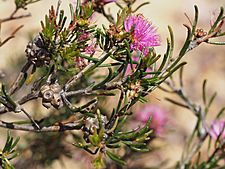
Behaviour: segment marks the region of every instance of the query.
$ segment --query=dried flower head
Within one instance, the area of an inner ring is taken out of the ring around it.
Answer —
[[[139,15],[135,16],[136,15],[131,15],[127,17],[124,23],[124,27],[126,32],[130,32],[131,31],[133,43],[131,45],[131,49],[134,50],[138,50],[144,53],[144,55],[147,55],[148,53],[148,48],[150,47],[159,46],[160,44],[160,36],[156,33],[157,29],[152,25],[152,23],[145,19],[143,15]]]
[[[52,84],[46,84],[41,87],[40,91],[40,95],[42,98],[42,105],[47,108],[50,108],[51,106],[51,104],[54,108],[58,109],[62,107],[63,106],[63,102],[61,96],[60,97],[61,86],[56,82]]]
[[[33,40],[29,42],[27,46],[25,51],[26,53],[27,58],[29,61],[29,62],[38,67],[44,66],[45,65],[49,65],[51,60],[51,55],[44,47],[44,42],[40,35],[37,35]]]
[[[136,96],[137,98],[139,93],[142,89],[140,81],[137,81],[137,82],[130,84],[129,89],[127,92],[127,94],[128,98],[133,99],[134,99]]]

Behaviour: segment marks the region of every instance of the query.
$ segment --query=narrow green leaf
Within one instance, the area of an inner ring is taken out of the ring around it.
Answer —
[[[213,102],[215,98],[217,95],[216,91],[211,97],[207,105],[207,108],[209,108]]]
[[[186,105],[182,103],[181,103],[169,98],[166,98],[164,99],[172,103],[181,107],[189,109],[190,108]]]
[[[145,2],[141,4],[137,7],[136,8],[136,9],[132,11],[133,13],[137,12],[140,8],[146,5],[150,4],[150,2]]]
[[[11,145],[11,149],[14,149],[19,141],[20,139],[20,137],[17,137],[13,144]]]
[[[160,84],[173,74],[174,72],[182,67],[186,64],[188,63],[185,62],[183,62],[173,68],[172,70],[168,70],[170,71],[163,77],[161,78],[163,79],[161,79],[156,83]]]
[[[217,42],[207,41],[208,44],[217,45],[225,45],[225,42]]]
[[[113,149],[120,148],[122,146],[119,144],[106,144],[106,148],[107,146],[108,148]]]
[[[223,114],[225,110],[225,107],[221,108],[221,109],[217,115],[216,118],[220,118]]]
[[[94,69],[103,63],[111,54],[111,52],[110,52],[108,53],[107,53],[103,56],[101,60],[100,60],[86,71],[86,72],[83,73],[86,74],[87,74],[94,70]]]
[[[98,135],[97,130],[98,129],[94,128],[94,132],[93,135],[91,135],[88,137],[92,145],[97,146],[99,146],[99,144],[101,141]]]
[[[17,105],[16,104],[12,99],[7,93],[5,89],[5,87],[6,86],[2,85],[2,91],[4,95],[7,102],[11,104],[9,105],[13,106],[11,108],[15,109]]]
[[[126,162],[124,161],[118,156],[107,150],[106,153],[110,159],[111,159],[120,165],[126,165]]]
[[[108,75],[104,80],[93,87],[93,90],[100,88],[100,87],[109,81],[112,77],[112,69],[110,68],[108,68]]]
[[[179,56],[175,62],[171,67],[171,68],[175,65],[176,65],[177,62],[183,57],[187,50],[191,41],[192,36],[191,29],[189,26],[185,25],[184,25],[187,29],[187,37],[185,42],[179,54]]]
[[[207,80],[204,80],[202,88],[202,97],[204,105],[206,105],[206,88]]]
[[[77,0],[76,9],[76,18],[79,19],[80,18],[81,8],[81,1],[79,0]]]
[[[142,152],[149,152],[149,149],[147,148],[141,148],[133,146],[129,146],[130,149],[134,151],[140,152],[144,153]]]
[[[194,20],[192,27],[192,34],[191,32],[192,37],[191,37],[192,39],[196,31],[196,25],[197,27],[199,13],[197,5],[194,6],[195,11],[195,15]]]
[[[71,17],[71,23],[73,23],[75,18],[74,13],[74,9],[72,4],[69,4]]]
[[[208,34],[210,34],[214,31],[217,26],[217,25],[221,20],[223,17],[224,9],[222,6],[220,9],[220,12],[216,20],[208,32]]]

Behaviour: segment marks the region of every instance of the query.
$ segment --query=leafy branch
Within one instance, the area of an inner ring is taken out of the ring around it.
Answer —
[[[19,141],[19,136],[15,141],[13,138],[10,134],[10,132],[8,132],[7,139],[4,147],[3,150],[0,150],[0,166],[5,169],[14,169],[14,167],[10,164],[10,160],[11,160],[18,156],[18,154],[15,148],[17,144]]]
[[[213,168],[217,167],[219,165],[219,161],[223,158],[218,158],[215,162],[215,155],[212,155],[213,160],[209,158],[207,162],[199,163],[198,159],[195,167],[191,163],[191,161],[195,155],[199,152],[207,138],[208,138],[209,127],[207,127],[206,118],[207,115],[210,107],[215,99],[216,93],[215,93],[208,99],[207,100],[206,87],[206,79],[203,83],[202,91],[202,95],[203,105],[196,105],[187,95],[184,90],[183,85],[183,66],[180,70],[179,83],[179,87],[176,87],[173,81],[174,80],[169,80],[165,81],[165,83],[169,89],[169,90],[162,88],[160,88],[166,92],[177,95],[182,101],[183,102],[177,101],[176,101],[170,98],[166,98],[166,100],[176,105],[189,110],[197,117],[197,120],[195,126],[191,135],[185,145],[183,152],[182,157],[177,167],[178,168],[182,169],[183,168],[194,168],[198,169],[204,167],[202,168],[210,166]],[[222,108],[218,113],[217,117],[221,116],[224,112],[224,108]],[[218,151],[223,149],[223,143],[222,146],[216,149],[215,148],[215,153]]]

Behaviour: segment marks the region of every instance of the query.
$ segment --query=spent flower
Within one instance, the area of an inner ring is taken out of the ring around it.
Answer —
[[[147,55],[148,53],[149,47],[159,46],[160,44],[160,37],[158,33],[157,35],[157,29],[152,25],[153,24],[146,19],[145,19],[143,15],[139,14],[140,15],[131,15],[126,18],[124,22],[124,27],[126,32],[130,32],[131,30],[132,40],[131,49],[134,50],[140,51],[144,53],[144,55]]]

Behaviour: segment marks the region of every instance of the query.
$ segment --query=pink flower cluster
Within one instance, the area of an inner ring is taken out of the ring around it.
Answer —
[[[158,106],[158,105],[149,104],[138,110],[135,114],[135,120],[142,126],[144,126],[148,120],[151,115],[152,119],[150,126],[155,132],[157,134],[162,134],[168,121],[167,113],[163,108]]]
[[[144,56],[148,54],[149,47],[159,46],[160,44],[160,36],[156,33],[157,29],[147,20],[141,15],[140,14],[136,16],[134,15],[132,15],[128,16],[124,22],[124,27],[126,32],[128,32],[132,31],[131,33],[133,37],[133,41],[131,45],[131,49],[133,50],[137,50],[143,52]]]
[[[93,54],[96,52],[97,45],[96,44],[96,39],[92,39],[91,41],[85,49],[85,53],[88,54],[92,55]]]

